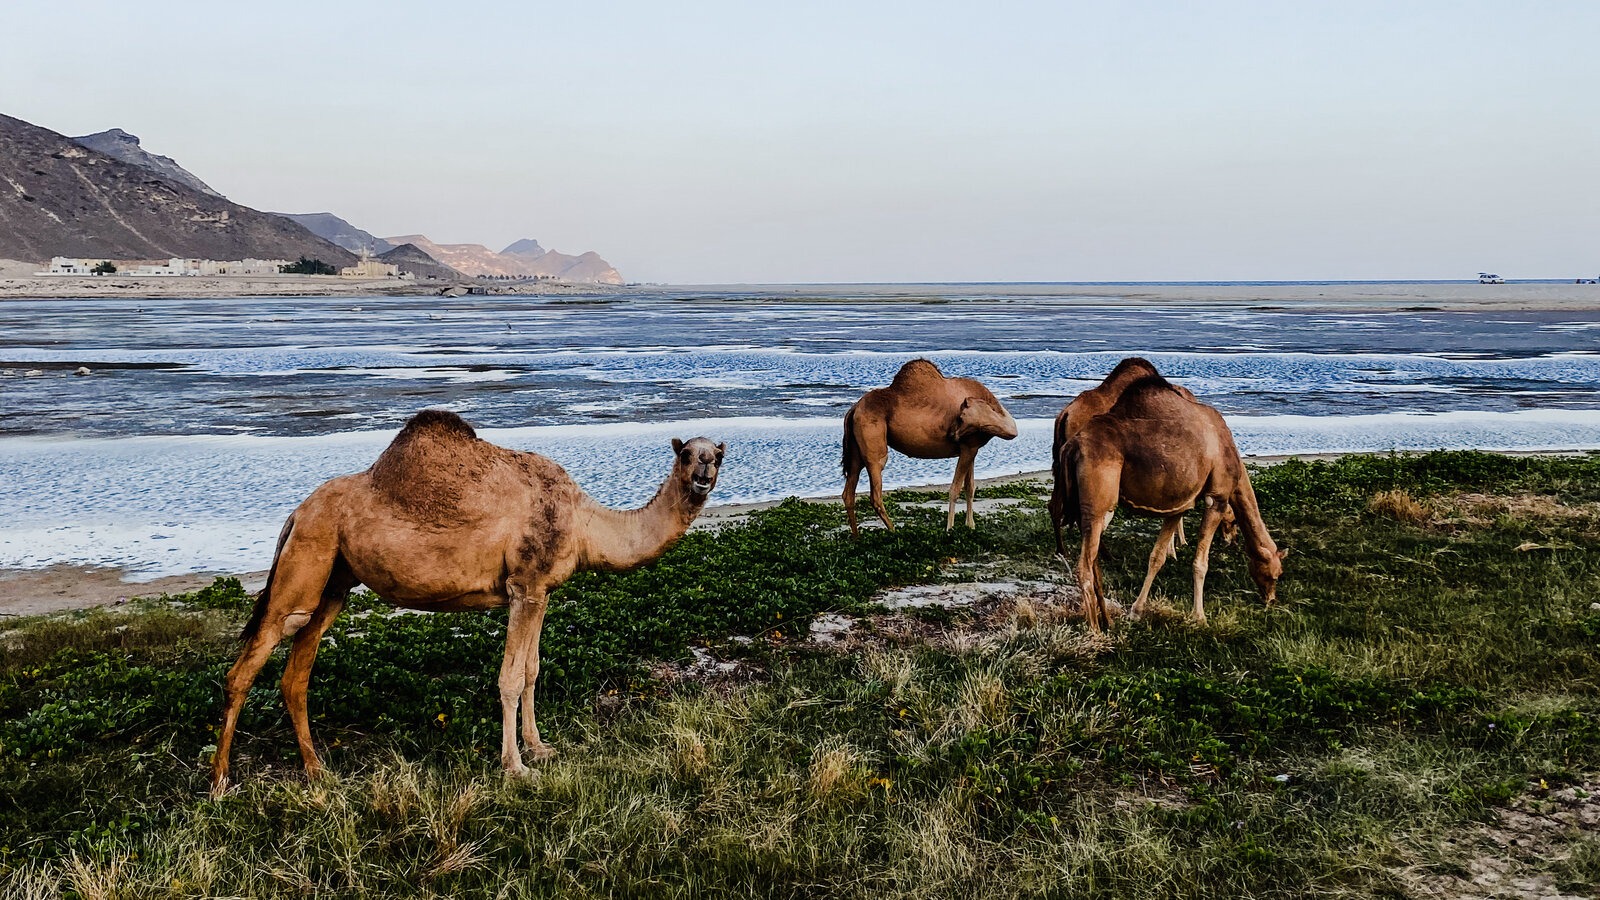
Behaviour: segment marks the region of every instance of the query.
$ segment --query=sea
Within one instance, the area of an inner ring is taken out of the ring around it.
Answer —
[[[1074,394],[1094,385],[1124,356],[1141,355],[1225,414],[1242,452],[1253,456],[1431,449],[1560,450],[1600,448],[1600,312],[1472,312],[1271,302],[1273,284],[1252,288],[1270,302],[1125,302],[1080,285],[915,285],[635,288],[595,295],[460,297],[8,300],[0,304],[0,570],[67,565],[121,567],[130,580],[196,572],[248,572],[266,569],[283,518],[322,480],[366,468],[409,416],[424,408],[454,409],[492,442],[553,457],[595,498],[620,508],[645,502],[671,466],[670,439],[704,435],[729,446],[714,502],[735,503],[838,493],[841,417],[863,391],[887,384],[904,361],[925,356],[947,373],[981,379],[1020,421],[1017,440],[991,443],[977,458],[980,478],[1048,468],[1051,418]],[[885,471],[891,486],[946,482],[954,463],[895,457]]]

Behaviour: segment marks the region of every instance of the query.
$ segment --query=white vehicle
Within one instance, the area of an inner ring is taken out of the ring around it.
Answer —
[[[1478,275],[1479,282],[1483,284],[1503,284],[1506,280],[1497,274],[1480,272]]]

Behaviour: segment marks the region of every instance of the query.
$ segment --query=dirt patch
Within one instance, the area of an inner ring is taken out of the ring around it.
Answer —
[[[175,576],[143,582],[124,581],[125,572],[118,568],[89,568],[78,566],[61,565],[40,569],[16,570],[0,570],[0,617],[21,617],[125,603],[136,598],[154,598],[162,595],[190,592],[210,585],[217,576],[214,572]],[[240,576],[248,590],[257,590],[265,582],[266,572],[258,572]]]
[[[1477,828],[1459,841],[1472,855],[1465,861],[1465,874],[1411,876],[1420,895],[1438,900],[1477,900],[1481,898],[1510,898],[1514,900],[1582,900],[1596,896],[1592,885],[1582,891],[1547,870],[1567,860],[1576,841],[1600,839],[1600,784],[1588,782],[1556,788],[1539,781],[1528,783],[1528,790],[1507,808],[1496,812],[1495,822]]]

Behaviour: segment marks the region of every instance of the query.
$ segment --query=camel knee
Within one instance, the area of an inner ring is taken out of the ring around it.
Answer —
[[[313,611],[294,611],[283,617],[281,628],[281,634],[285,636],[295,634],[310,621],[313,615]]]

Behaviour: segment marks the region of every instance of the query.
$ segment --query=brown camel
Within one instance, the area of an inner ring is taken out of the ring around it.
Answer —
[[[1250,571],[1267,606],[1272,606],[1285,552],[1278,549],[1263,523],[1247,472],[1223,418],[1215,409],[1194,401],[1159,376],[1146,376],[1130,383],[1109,411],[1090,420],[1062,447],[1063,509],[1076,510],[1083,537],[1077,572],[1090,628],[1109,627],[1105,586],[1097,563],[1101,536],[1120,501],[1132,509],[1165,519],[1150,558],[1146,579],[1131,614],[1136,618],[1143,613],[1154,577],[1172,551],[1173,537],[1184,513],[1204,497],[1205,509],[1197,541],[1194,568],[1195,619],[1204,622],[1203,589],[1211,540],[1227,513],[1234,511],[1250,563]]]
[[[1142,378],[1159,375],[1153,364],[1141,357],[1130,357],[1121,360],[1100,385],[1080,393],[1057,414],[1054,424],[1052,452],[1053,491],[1047,505],[1054,528],[1058,552],[1063,558],[1068,555],[1064,542],[1063,529],[1067,521],[1067,512],[1064,502],[1065,483],[1062,468],[1062,448],[1089,420],[1110,410],[1127,386]],[[1233,538],[1233,518],[1230,511],[1223,524],[1224,540],[1231,545]],[[1181,516],[1174,537],[1173,551],[1185,543]],[[1191,402],[1199,402],[1192,392],[1174,383],[1172,388]]]
[[[226,678],[226,710],[214,760],[212,792],[226,790],[232,736],[250,685],[282,636],[296,634],[281,685],[309,777],[322,770],[307,727],[306,691],[320,638],[341,610],[349,590],[360,582],[393,606],[432,611],[461,611],[510,606],[506,645],[499,680],[503,724],[501,758],[508,773],[525,772],[517,738],[517,707],[522,709],[522,741],[535,760],[555,752],[540,739],[535,716],[534,688],[539,669],[539,640],[549,592],[579,570],[631,568],[653,560],[684,534],[715,484],[726,447],[703,438],[672,441],[673,469],[652,500],[641,509],[620,512],[601,505],[586,495],[558,464],[543,456],[506,449],[478,439],[470,426],[454,413],[429,409],[412,418],[368,471],[326,481],[291,514],[282,531],[266,585],[243,632],[241,654]]]
[[[845,477],[843,501],[853,535],[858,532],[855,510],[856,489],[862,467],[868,471],[873,508],[889,530],[895,528],[883,504],[882,473],[891,448],[916,459],[959,458],[949,493],[947,531],[954,527],[956,500],[964,486],[967,503],[965,525],[974,528],[973,499],[975,488],[973,473],[976,454],[994,436],[1008,441],[1018,434],[1016,423],[995,396],[977,380],[944,376],[933,362],[917,358],[900,367],[890,386],[870,391],[847,412],[844,424],[842,469]]]

